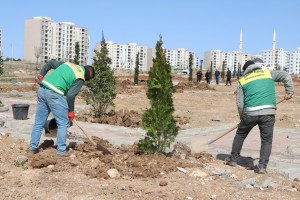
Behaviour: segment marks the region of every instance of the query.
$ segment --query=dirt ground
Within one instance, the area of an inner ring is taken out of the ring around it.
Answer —
[[[253,173],[253,167],[248,165],[235,167],[225,166],[222,160],[217,160],[210,155],[204,152],[192,155],[188,146],[181,144],[176,144],[173,152],[169,154],[141,155],[136,153],[136,145],[116,147],[101,139],[94,137],[97,143],[105,146],[111,151],[112,155],[104,155],[98,151],[87,141],[83,144],[74,144],[69,147],[70,157],[64,158],[57,157],[54,142],[50,140],[44,141],[40,146],[41,153],[31,155],[27,153],[28,145],[27,141],[16,139],[6,135],[0,137],[0,199],[300,199],[300,179],[288,180],[281,174],[269,169],[267,174],[260,175]],[[176,83],[174,96],[175,116],[178,126],[182,129],[195,128],[237,123],[239,119],[235,103],[234,86],[214,85],[208,86],[202,82],[200,85],[187,83],[185,77],[177,77],[172,80]],[[91,121],[133,127],[139,127],[143,109],[147,108],[149,104],[146,94],[146,84],[133,85],[129,80],[119,80],[118,85],[118,93],[115,102],[117,108],[104,119],[93,119],[89,114],[89,109],[77,109],[77,105],[84,105],[84,101],[80,96],[76,99],[76,118],[83,121]],[[300,120],[299,114],[300,110],[299,81],[295,79],[295,97],[290,101],[279,104],[276,119],[276,126],[288,128],[299,128]],[[0,92],[4,97],[25,98],[34,100],[37,96],[26,96],[22,93],[11,93],[12,89],[21,92],[36,91],[37,87],[31,84],[0,83]],[[285,93],[282,85],[276,85],[277,100],[281,99]]]

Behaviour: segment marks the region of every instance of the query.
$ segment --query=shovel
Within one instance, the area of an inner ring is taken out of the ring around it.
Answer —
[[[235,126],[231,128],[227,131],[221,135],[214,139],[208,142],[206,142],[205,138],[201,140],[202,139],[198,139],[194,140],[197,142],[192,143],[192,148],[196,150],[193,151],[206,151],[208,149],[208,145],[209,145],[215,142],[221,138],[228,134],[237,128],[238,128],[239,123],[238,125],[237,123]],[[276,104],[276,105],[284,101],[286,99],[283,99],[279,100]]]
[[[82,128],[80,125],[79,127],[79,125],[75,119],[73,119],[73,121],[81,130],[89,140],[95,147],[97,150],[102,151],[102,152],[105,156],[107,154],[111,154],[111,153],[108,149],[101,145],[96,143],[92,138],[92,137],[85,132]]]

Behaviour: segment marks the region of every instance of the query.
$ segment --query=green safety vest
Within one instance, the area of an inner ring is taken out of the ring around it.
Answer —
[[[84,76],[85,70],[86,69],[82,66],[77,65],[69,62],[66,62],[61,65],[49,74],[45,76],[41,84],[45,86],[46,88],[50,89],[55,92],[62,95],[66,95],[66,94],[76,79],[80,79],[85,80]]]
[[[244,95],[244,110],[247,111],[254,111],[263,109],[268,108],[276,108],[275,86],[273,78],[272,78],[270,70],[266,70],[258,69],[246,74],[240,78],[239,82],[243,89]]]

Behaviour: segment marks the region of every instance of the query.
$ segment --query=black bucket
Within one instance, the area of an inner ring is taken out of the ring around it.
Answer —
[[[13,114],[14,119],[17,120],[26,120],[28,115],[29,105],[30,104],[12,104]]]
[[[45,133],[50,133],[52,135],[56,135],[58,126],[57,125],[55,118],[53,118],[51,119],[46,121],[46,124],[45,122],[44,127]],[[69,121],[69,127],[73,125],[72,121]]]

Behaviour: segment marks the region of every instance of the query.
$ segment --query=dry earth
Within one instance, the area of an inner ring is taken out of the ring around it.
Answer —
[[[191,154],[187,146],[178,143],[172,154],[164,155],[160,154],[152,155],[144,155],[136,154],[136,145],[115,147],[98,138],[94,139],[111,150],[112,155],[104,155],[88,143],[70,146],[69,151],[71,156],[67,158],[57,158],[54,141],[49,140],[42,143],[40,153],[33,155],[27,154],[28,145],[27,141],[16,139],[9,136],[0,136],[0,199],[300,199],[300,179],[289,180],[277,172],[269,169],[268,174],[260,175],[256,174],[246,166],[231,167],[224,165],[223,161],[217,160],[207,153]],[[178,126],[182,129],[213,126],[239,122],[235,103],[234,86],[213,86],[209,87],[205,84],[198,85],[185,83],[185,79],[179,77],[173,80],[179,84],[174,94],[175,116],[178,121]],[[127,82],[120,81],[116,101],[116,112],[107,116],[115,116],[113,121],[122,125],[128,122],[132,118],[132,112],[136,121],[141,119],[141,111],[149,106],[145,93],[146,89],[145,84],[135,86]],[[300,122],[299,111],[299,82],[295,81],[296,89],[296,95],[293,100],[279,104],[278,109],[276,127],[296,128]],[[33,99],[37,98],[10,91],[36,91],[35,87],[29,84],[0,84],[0,94],[6,97]],[[88,109],[77,109],[77,118],[83,120],[101,122],[100,119],[93,119],[88,115]],[[275,86],[279,100],[284,93],[283,86]],[[84,105],[83,98],[77,98],[76,105]]]

